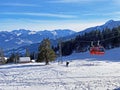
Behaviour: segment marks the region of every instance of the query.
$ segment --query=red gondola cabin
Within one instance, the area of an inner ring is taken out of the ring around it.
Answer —
[[[104,47],[100,46],[94,47],[96,46],[94,46],[90,48],[90,54],[93,55],[102,55],[106,52],[105,51]]]

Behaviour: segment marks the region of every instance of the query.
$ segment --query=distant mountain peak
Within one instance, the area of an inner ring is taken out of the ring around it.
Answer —
[[[105,28],[112,30],[112,29],[117,27],[120,26],[120,20],[114,21],[116,20],[110,20],[108,21],[104,24],[99,26],[91,27],[77,33],[79,34],[76,35],[83,34],[86,32],[90,32],[94,30],[100,30],[101,31],[107,29]]]
[[[106,24],[110,24],[116,21],[114,21],[114,20],[110,20],[105,23]]]
[[[30,30],[22,29],[18,29],[20,30],[14,30],[11,32],[30,32]]]
[[[111,19],[112,20],[109,20],[105,23],[111,23],[115,21]]]

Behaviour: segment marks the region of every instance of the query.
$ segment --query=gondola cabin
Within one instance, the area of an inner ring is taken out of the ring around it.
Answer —
[[[100,46],[95,46],[97,47],[94,46],[90,48],[90,54],[93,55],[104,55],[105,54],[105,50],[104,47]]]

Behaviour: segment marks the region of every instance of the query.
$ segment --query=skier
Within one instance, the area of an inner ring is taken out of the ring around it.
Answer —
[[[69,64],[69,63],[67,60],[66,65],[67,68]]]

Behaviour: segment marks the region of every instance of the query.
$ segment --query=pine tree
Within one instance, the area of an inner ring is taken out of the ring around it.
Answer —
[[[8,58],[8,63],[18,63],[19,61],[19,57],[20,57],[19,53],[14,54],[16,53],[12,53],[9,59]]]
[[[4,57],[4,53],[2,49],[0,49],[0,54],[1,64],[5,64],[6,62],[5,58]]]
[[[39,47],[39,52],[37,62],[41,62],[45,61],[46,65],[50,64],[49,63],[49,61],[51,61],[55,60],[56,56],[55,53],[51,48],[50,42],[49,39],[44,39],[41,43],[41,45]]]
[[[35,59],[36,54],[37,53],[33,52],[30,54],[30,58],[31,60]]]
[[[17,63],[19,62],[19,53],[16,53],[14,58],[14,62]]]
[[[30,53],[27,47],[26,49],[25,57],[26,55],[26,57],[30,57]]]

